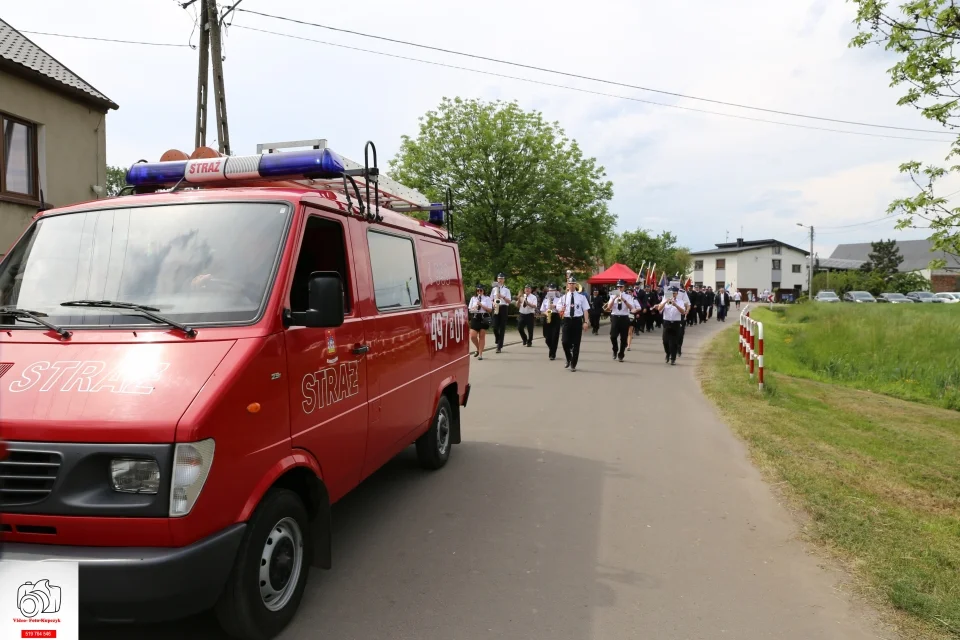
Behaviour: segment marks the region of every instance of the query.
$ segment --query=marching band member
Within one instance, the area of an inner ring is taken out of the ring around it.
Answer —
[[[534,326],[534,315],[537,310],[537,298],[532,292],[532,285],[526,284],[524,288],[524,293],[518,296],[517,304],[519,312],[518,321],[518,329],[524,346],[531,347],[532,345]]]
[[[610,312],[611,326],[610,335],[613,351],[613,359],[624,362],[624,353],[627,347],[628,338],[631,328],[631,318],[638,305],[633,297],[626,290],[626,283],[623,279],[616,283],[617,291],[612,293],[603,310]]]
[[[566,367],[575,372],[576,370],[583,331],[590,327],[588,322],[589,302],[586,297],[576,291],[577,280],[571,276],[567,279],[567,291],[557,304],[563,319],[562,332],[562,344],[566,358]]]
[[[557,306],[558,298],[557,286],[551,282],[547,287],[547,292],[544,297],[540,310],[543,320],[543,336],[548,349],[548,356],[550,360],[555,360],[560,337],[561,327],[561,320]]]
[[[483,285],[478,283],[476,287],[476,294],[471,299],[468,308],[468,312],[470,316],[470,337],[471,341],[477,350],[473,355],[481,361],[485,343],[486,330],[490,325],[490,316],[493,306],[491,298],[485,295],[485,290]]]
[[[676,298],[684,304],[684,316],[692,315],[696,314],[696,310],[693,306],[690,298],[685,290],[681,289],[676,293]],[[679,329],[679,334],[676,353],[678,357],[682,356],[682,349],[685,333],[685,322],[681,322]]]
[[[505,274],[499,273],[497,277],[497,282],[491,294],[491,298],[494,303],[494,311],[492,320],[496,346],[496,353],[501,353],[503,345],[509,307],[509,305],[512,299],[509,288],[505,286]]]
[[[593,335],[598,335],[599,331],[601,317],[604,305],[603,297],[601,295],[599,289],[593,289],[592,296],[590,300],[590,310],[589,317]]]
[[[663,301],[658,305],[658,309],[663,313],[663,342],[665,354],[665,362],[675,366],[678,350],[678,343],[684,317],[688,308],[687,304],[679,295],[679,288],[674,286],[665,294]]]

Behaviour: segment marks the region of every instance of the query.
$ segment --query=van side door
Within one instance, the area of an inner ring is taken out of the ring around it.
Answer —
[[[358,312],[356,283],[348,219],[307,207],[295,268],[291,281],[288,307],[293,311],[307,310],[309,275],[315,271],[336,271],[343,280],[345,320],[337,329],[289,327],[285,334],[288,368],[292,447],[308,450],[317,458],[332,501],[337,500],[359,483],[365,453],[368,423],[367,369],[363,323]]]

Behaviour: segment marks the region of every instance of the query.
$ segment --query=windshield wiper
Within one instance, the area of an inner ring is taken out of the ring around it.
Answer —
[[[195,329],[172,320],[158,313],[159,309],[152,307],[125,302],[106,300],[75,300],[60,303],[61,306],[74,307],[101,308],[109,308],[124,309],[136,312],[137,314],[150,319],[161,324],[166,324],[183,332],[186,336],[191,338],[195,337],[197,333]]]
[[[21,318],[26,318],[55,332],[60,335],[62,339],[69,339],[73,333],[43,319],[47,314],[41,312],[22,309],[10,306],[0,307],[0,315],[9,315]]]

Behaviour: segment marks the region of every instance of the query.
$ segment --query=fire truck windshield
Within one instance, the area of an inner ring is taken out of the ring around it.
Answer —
[[[270,289],[292,208],[287,204],[267,202],[221,202],[105,209],[55,215],[37,221],[0,264],[0,308],[30,310],[32,314],[0,312],[0,324],[25,328],[41,326],[35,317],[60,326],[156,325],[156,321],[128,309],[93,306],[63,306],[64,301],[112,301],[152,308],[171,321],[191,324],[251,322],[258,317]]]

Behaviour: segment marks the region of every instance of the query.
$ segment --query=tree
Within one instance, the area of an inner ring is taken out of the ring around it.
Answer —
[[[106,196],[117,196],[123,188],[127,186],[126,179],[126,170],[121,167],[109,166],[108,164],[106,171]]]
[[[877,43],[900,57],[889,71],[892,86],[906,86],[906,91],[897,104],[914,106],[926,117],[954,132],[960,125],[960,93],[957,88],[960,78],[960,71],[953,49],[960,41],[960,6],[956,6],[955,0],[908,0],[896,10],[891,9],[885,0],[852,0],[857,6],[856,23],[860,31],[850,44],[858,48]],[[951,174],[960,173],[960,165],[923,167],[919,161],[910,161],[900,165],[900,172],[908,175],[919,190],[914,196],[894,200],[887,209],[889,214],[899,214],[898,229],[913,228],[918,218],[927,223],[935,249],[960,256],[960,207],[950,207],[947,196],[937,195],[937,183]],[[960,136],[952,144],[946,162],[960,155]],[[932,261],[936,267],[943,261]]]
[[[575,141],[568,138],[557,123],[547,123],[540,112],[523,110],[515,103],[444,98],[438,108],[421,117],[417,138],[404,136],[398,154],[390,163],[391,177],[440,202],[448,184],[454,196],[455,230],[458,234],[465,282],[469,289],[475,281],[490,283],[498,272],[507,273],[509,286],[561,280],[567,268],[581,274],[590,272],[597,257],[602,256],[616,217],[607,210],[612,194],[612,183],[605,179],[604,169],[592,158],[586,158]]]
[[[864,272],[878,272],[885,282],[889,282],[899,271],[899,266],[903,262],[903,258],[900,254],[896,241],[891,239],[886,241],[871,242],[872,249],[868,256],[868,261],[861,265],[860,270]]]
[[[658,272],[672,275],[678,272],[682,275],[687,275],[692,260],[689,249],[677,245],[677,236],[666,230],[654,237],[651,230],[638,229],[625,232],[616,237],[609,262],[618,262],[637,270],[645,261],[648,268],[656,263]]]

